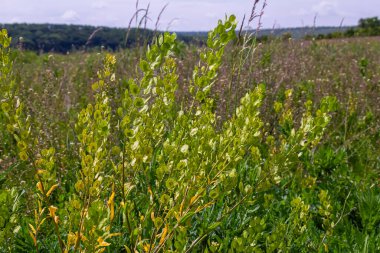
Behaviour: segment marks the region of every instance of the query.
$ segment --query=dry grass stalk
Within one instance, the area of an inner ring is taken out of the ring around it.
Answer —
[[[159,30],[158,29],[159,22],[163,13],[169,4],[168,3],[164,5],[159,14],[156,21],[155,26],[155,30],[154,34],[157,34],[155,33]]]
[[[92,33],[88,38],[85,45],[85,48],[87,48],[87,47],[91,42],[94,37],[95,37],[96,33],[97,33],[103,29],[104,28],[100,27],[96,29],[92,32]]]

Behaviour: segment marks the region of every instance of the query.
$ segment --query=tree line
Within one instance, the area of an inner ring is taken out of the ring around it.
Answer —
[[[78,50],[89,50],[94,49],[98,50],[102,48],[113,51],[120,49],[142,45],[145,43],[150,43],[157,32],[147,29],[98,27],[82,25],[46,24],[23,24],[0,24],[0,28],[6,28],[13,39],[12,42],[15,47],[38,52],[52,52],[65,53]],[[370,18],[364,18],[359,20],[358,26],[354,27],[332,28],[334,27],[298,28],[293,28],[288,31],[283,29],[278,31],[268,30],[264,30],[259,33],[258,40],[263,41],[269,40],[272,37],[282,36],[284,38],[302,38],[303,33],[305,39],[315,38],[318,39],[326,39],[347,37],[368,36],[375,36],[380,35],[380,21],[378,17],[372,17]],[[202,44],[207,37],[207,33],[203,32],[179,32],[177,35],[179,40],[186,43],[195,43]]]
[[[363,18],[359,20],[358,25],[357,27],[349,27],[351,28],[344,30],[346,31],[336,31],[331,33],[325,34],[321,34],[317,35],[317,39],[325,39],[340,38],[353,37],[374,36],[379,36],[380,34],[380,19],[377,17],[372,17],[370,18]]]

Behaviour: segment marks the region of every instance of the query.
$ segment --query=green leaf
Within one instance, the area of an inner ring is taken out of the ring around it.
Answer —
[[[179,223],[179,224],[183,224],[185,222],[195,214],[195,212],[190,212],[188,213],[182,217]]]
[[[141,60],[140,63],[140,67],[143,72],[148,72],[150,69],[149,63],[147,61],[143,60]]]
[[[208,227],[208,231],[210,231],[214,230],[218,227],[220,226],[221,222],[216,222],[212,224]]]

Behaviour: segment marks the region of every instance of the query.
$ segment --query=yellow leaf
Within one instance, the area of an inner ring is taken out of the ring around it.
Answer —
[[[155,216],[154,212],[151,212],[151,218],[154,223],[155,217]]]
[[[150,193],[150,198],[153,199],[153,193],[149,185],[148,189],[149,195]]]
[[[36,186],[39,190],[42,194],[43,192],[43,188],[41,182],[38,182],[36,185]]]
[[[114,203],[115,192],[112,192],[112,193],[108,201],[108,206],[109,206]]]
[[[175,218],[178,220],[176,221],[180,221],[181,217],[179,214],[180,213],[178,213],[174,211],[174,213],[173,211]]]
[[[43,218],[38,226],[37,230],[38,229],[39,230],[41,226],[42,226],[46,219],[47,218]]]
[[[50,216],[54,218],[56,215],[55,214],[58,208],[53,206],[50,206],[49,208]]]
[[[110,243],[105,242],[103,238],[101,237],[100,236],[97,240],[97,241],[99,244],[95,247],[99,248],[97,247],[106,247],[110,245]]]
[[[31,231],[33,234],[34,236],[36,233],[36,231],[34,227],[32,226],[34,225],[29,224],[29,226],[32,231]]]
[[[54,219],[54,221],[57,225],[59,222],[59,216],[55,216]]]
[[[181,204],[180,209],[180,211],[179,211],[182,216],[183,208],[185,203],[185,199],[184,199]]]
[[[40,214],[38,215],[42,216],[46,208],[43,208],[40,210]]]
[[[37,174],[41,175],[42,174],[46,173],[47,171],[46,170],[38,169],[37,172]]]
[[[107,237],[106,235],[106,239],[109,238],[123,235],[120,233],[113,233],[109,234]]]
[[[195,212],[196,213],[197,213],[206,208],[214,204],[214,202],[210,202],[208,203],[203,206],[198,207]]]
[[[33,231],[29,231],[29,233],[32,239],[33,239],[34,245],[35,247],[37,244],[37,242],[35,237],[32,232]]]
[[[150,244],[145,244],[143,247],[145,252],[149,252],[150,250]]]
[[[114,217],[114,202],[115,192],[113,191],[109,199],[107,204],[108,204],[109,209],[110,207],[110,218],[111,222],[113,221]]]
[[[166,237],[168,230],[168,225],[166,224],[165,228],[163,230],[162,235],[160,240],[159,245],[161,245],[166,241]]]
[[[82,234],[81,233],[80,239],[84,242],[88,241],[87,240],[87,237]]]
[[[67,247],[69,248],[70,245],[74,245],[76,242],[76,237],[77,237],[74,233],[70,232],[68,235],[67,244],[68,244]]]
[[[190,201],[190,205],[192,205],[199,197],[199,196],[197,193],[196,195],[192,197]]]
[[[58,187],[58,184],[56,184],[52,186],[47,193],[46,196],[49,197],[54,190]]]

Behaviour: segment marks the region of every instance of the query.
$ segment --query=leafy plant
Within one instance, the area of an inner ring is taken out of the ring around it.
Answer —
[[[75,68],[61,69],[60,60],[78,56],[44,55],[35,59],[27,54],[13,55],[9,47],[11,41],[4,29],[0,35],[0,79],[1,99],[0,124],[1,149],[0,165],[6,167],[0,178],[0,250],[10,252],[292,252],[364,251],[375,252],[379,250],[378,184],[379,160],[379,131],[376,110],[367,111],[359,106],[361,93],[346,97],[341,83],[345,76],[335,76],[329,79],[335,86],[336,96],[325,96],[320,85],[325,79],[311,78],[296,80],[291,88],[281,83],[274,88],[271,82],[276,75],[278,56],[295,43],[290,39],[282,49],[275,40],[263,52],[263,57],[255,59],[255,51],[261,47],[250,34],[236,37],[236,17],[230,15],[209,33],[207,43],[203,48],[187,48],[177,42],[176,34],[162,33],[144,51],[126,52],[113,55],[106,52],[89,55],[83,68],[72,77],[67,74]],[[25,92],[23,77],[17,75],[20,62],[37,61],[45,72],[38,77],[46,87],[36,85],[30,93]],[[355,63],[358,79],[373,89],[377,76],[371,60]],[[47,93],[63,83],[69,83],[74,103],[63,93],[64,98],[33,100],[33,92]],[[333,46],[325,47],[314,41],[305,52],[322,61],[326,49],[333,56],[342,52]],[[266,84],[260,84],[252,74],[256,67],[261,69]],[[184,66],[184,57],[190,53],[196,56]],[[128,75],[120,69],[129,65]],[[14,175],[23,180],[19,184]]]

